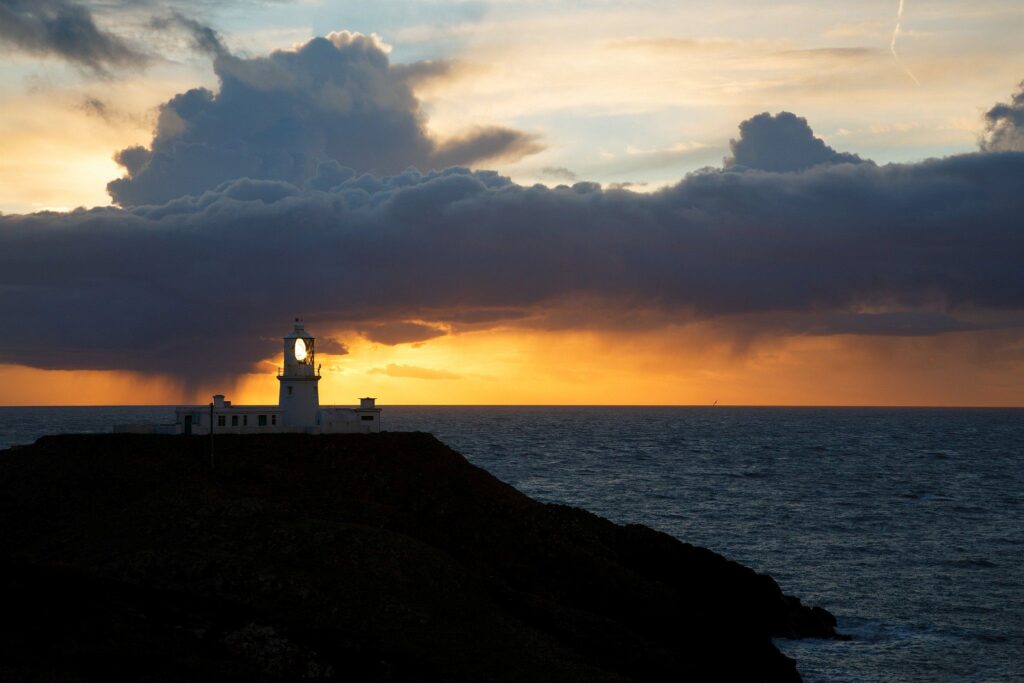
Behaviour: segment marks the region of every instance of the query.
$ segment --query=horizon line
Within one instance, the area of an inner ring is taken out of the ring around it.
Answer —
[[[380,408],[455,407],[506,408],[760,408],[834,408],[857,409],[972,409],[1007,410],[1024,409],[1024,405],[920,404],[748,404],[737,403],[720,403],[682,404],[633,404],[591,403],[587,404],[559,403],[507,404],[472,403],[409,403],[381,404]],[[162,404],[0,404],[0,409],[7,408],[173,408],[181,406],[206,406],[206,403],[170,403]],[[255,406],[264,407],[263,404],[251,404]],[[250,404],[239,404],[239,408]],[[270,403],[266,407],[273,407]]]

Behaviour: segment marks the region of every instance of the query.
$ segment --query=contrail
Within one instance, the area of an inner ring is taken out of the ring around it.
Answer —
[[[901,30],[901,25],[904,9],[904,0],[899,0],[896,24],[892,36],[890,47],[891,52],[896,62],[915,83],[919,87],[921,83],[913,73],[900,59],[896,49],[897,44],[897,40]]]

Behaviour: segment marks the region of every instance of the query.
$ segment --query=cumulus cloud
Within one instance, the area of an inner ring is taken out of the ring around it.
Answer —
[[[36,55],[58,58],[100,74],[115,68],[132,67],[148,63],[151,57],[116,35],[97,26],[89,9],[82,4],[67,0],[0,0],[0,41],[13,49]]]
[[[982,149],[986,151],[1024,151],[1024,82],[1022,82],[1019,89],[1012,97],[1010,103],[998,103],[985,114],[986,131],[981,144]]]
[[[265,57],[241,58],[227,53],[215,32],[179,16],[172,20],[189,31],[196,45],[214,55],[214,70],[221,84],[217,93],[200,87],[178,95],[162,105],[155,135],[149,147],[121,151],[116,157],[127,173],[107,186],[113,200],[124,206],[159,204],[184,195],[196,195],[238,178],[285,181],[299,187],[318,176],[320,165],[329,161],[358,171],[384,175],[398,173],[409,167],[425,169],[474,164],[487,159],[516,158],[541,150],[541,143],[531,135],[503,127],[480,127],[448,140],[437,140],[426,131],[426,117],[409,83],[442,68],[434,65],[396,67],[389,62],[387,47],[376,37],[340,31],[311,41],[293,51],[277,51]]]
[[[727,167],[744,168],[775,172],[789,172],[802,171],[821,164],[858,163],[863,162],[857,155],[837,152],[815,136],[806,119],[789,112],[781,112],[774,116],[766,112],[742,122],[740,126],[740,138],[730,141],[732,156],[724,161]]]

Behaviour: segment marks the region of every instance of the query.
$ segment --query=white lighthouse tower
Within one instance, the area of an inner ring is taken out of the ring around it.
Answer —
[[[319,369],[315,364],[314,337],[306,332],[301,321],[296,318],[293,332],[284,338],[284,364],[282,372],[277,377],[280,383],[279,403],[285,427],[304,427],[313,425],[318,423],[319,400],[318,385],[320,378]]]

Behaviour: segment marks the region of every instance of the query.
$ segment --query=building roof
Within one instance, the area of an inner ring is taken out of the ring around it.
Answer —
[[[214,406],[214,411],[225,411],[238,410],[253,411],[258,410],[270,412],[284,410],[280,405],[252,405],[230,404],[231,405]],[[194,411],[210,411],[210,404],[199,404],[197,405],[185,405],[175,406],[175,411],[183,411],[187,410]]]

